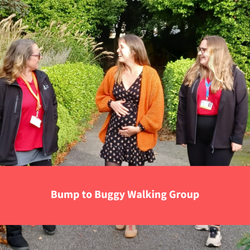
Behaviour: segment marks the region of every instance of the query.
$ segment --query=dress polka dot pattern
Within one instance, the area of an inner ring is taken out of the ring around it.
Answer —
[[[142,72],[135,81],[127,91],[122,83],[120,85],[116,83],[114,86],[113,93],[116,100],[125,100],[124,106],[129,109],[129,115],[119,117],[113,110],[112,113],[111,118],[105,139],[105,142],[101,151],[101,157],[107,161],[114,162],[120,164],[124,161],[130,163],[130,165],[139,166],[143,166],[145,161],[152,162],[155,160],[154,153],[152,149],[145,152],[140,150],[137,146],[136,134],[129,137],[122,136],[118,133],[118,129],[124,126],[135,126],[137,114],[140,95],[141,80]]]

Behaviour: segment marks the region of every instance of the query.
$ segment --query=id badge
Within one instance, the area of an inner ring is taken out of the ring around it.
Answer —
[[[40,128],[41,124],[42,121],[37,117],[36,116],[32,116],[30,122],[30,123],[39,128]]]
[[[213,105],[213,103],[209,101],[205,100],[202,100],[200,106],[200,108],[207,109],[207,110],[211,110]]]

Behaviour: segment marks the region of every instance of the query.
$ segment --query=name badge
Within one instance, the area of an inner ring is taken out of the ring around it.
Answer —
[[[38,118],[36,116],[32,116],[30,122],[30,123],[39,128],[40,128],[41,124],[42,121]]]
[[[209,101],[205,100],[202,100],[200,106],[200,108],[207,109],[207,110],[211,110],[213,105],[213,103]]]

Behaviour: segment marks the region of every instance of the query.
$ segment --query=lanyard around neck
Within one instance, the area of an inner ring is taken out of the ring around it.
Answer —
[[[206,100],[208,100],[209,94],[209,88],[211,85],[212,81],[211,80],[209,84],[207,81],[207,79],[205,79],[206,91]]]
[[[39,95],[38,86],[37,80],[34,72],[32,72],[32,77],[35,87],[37,91],[37,94],[34,93],[28,81],[22,76],[21,77],[25,83],[27,87],[31,93],[35,98],[37,100],[37,104],[36,111],[38,111],[41,107]]]

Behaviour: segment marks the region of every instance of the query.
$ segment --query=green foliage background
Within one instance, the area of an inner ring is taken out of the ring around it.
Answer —
[[[58,120],[57,124],[59,127],[58,139],[58,143],[59,151],[63,151],[65,149],[65,145],[73,141],[78,139],[79,132],[77,129],[76,123],[75,122],[71,117],[69,114],[68,110],[59,103],[58,104]]]
[[[123,12],[126,5],[126,0],[24,0],[22,1],[29,5],[29,14],[25,18],[25,24],[32,24],[31,29],[36,30],[36,24],[39,23],[40,28],[48,27],[51,20],[59,21],[62,23],[69,23],[72,19],[76,20],[71,24],[71,29],[72,35],[79,30],[81,32],[86,31],[93,36],[101,34],[101,29],[99,29],[99,26],[111,26],[117,22],[119,15]]]
[[[60,128],[58,136],[58,140],[59,152],[63,152],[66,148],[66,145],[75,140],[78,140],[82,127],[86,128],[88,121],[90,121],[92,112],[97,111],[95,103],[95,96],[98,88],[103,78],[103,72],[100,66],[80,63],[75,63],[73,64],[68,63],[47,67],[41,68],[49,77],[55,91],[58,103],[58,120],[57,124]],[[56,158],[56,152],[53,156],[53,160]]]
[[[177,113],[179,100],[178,96],[181,85],[183,81],[184,76],[186,72],[191,66],[195,61],[194,59],[185,59],[181,58],[181,59],[174,62],[169,62],[166,66],[165,70],[163,74],[163,84],[165,103],[165,110],[164,123],[169,127],[172,132],[176,130]]]
[[[167,26],[177,25],[180,27],[185,27],[185,32],[195,36],[198,44],[202,37],[206,35],[218,35],[224,38],[228,44],[229,49],[234,60],[245,74],[248,86],[250,89],[250,14],[250,5],[248,0],[185,0],[181,1],[171,0],[143,0],[144,3],[150,11],[154,13],[154,17],[161,26],[162,31]]]
[[[64,107],[68,110],[69,114],[73,120],[77,123],[81,122],[86,123],[91,117],[91,113],[96,110],[95,97],[98,88],[103,78],[103,71],[100,66],[95,65],[91,65],[80,63],[68,63],[55,65],[51,67],[44,67],[43,69],[49,77],[50,80],[53,85],[57,97],[57,101]]]
[[[28,12],[28,5],[23,2],[24,1],[18,0],[0,0],[0,20],[3,18],[7,17],[12,14],[15,13],[20,17],[21,17],[25,16]]]

